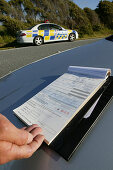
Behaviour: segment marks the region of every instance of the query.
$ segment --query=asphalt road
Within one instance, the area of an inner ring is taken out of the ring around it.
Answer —
[[[93,42],[98,41],[98,39],[90,39],[88,40],[78,40],[74,42],[62,42],[52,43],[44,44],[41,46],[32,46],[28,45],[27,47],[18,48],[6,50],[1,50],[0,53],[0,78],[14,71],[15,70],[20,68],[26,65],[39,60],[48,56],[64,51],[69,49],[78,47],[83,45],[92,43]]]

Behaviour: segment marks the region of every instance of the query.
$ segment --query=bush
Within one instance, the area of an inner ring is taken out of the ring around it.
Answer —
[[[0,44],[3,44],[4,42],[3,38],[0,34]]]
[[[102,23],[107,27],[111,29],[113,29],[113,2],[105,1],[100,1],[96,10],[96,11],[98,14]]]
[[[94,25],[92,27],[94,32],[95,31],[99,31],[103,28],[102,27],[101,25]]]
[[[11,18],[8,16],[3,16],[3,14],[0,18],[0,20],[7,29],[7,33],[10,35],[15,36],[17,31],[25,28],[26,27],[25,24],[18,20]]]
[[[7,34],[7,30],[4,26],[0,26],[0,44],[3,44],[12,42],[16,39],[10,35]]]
[[[5,44],[10,43],[12,42],[16,39],[10,35],[7,35],[3,36],[4,43],[7,43]]]
[[[83,27],[82,25],[79,29],[79,36],[80,38],[83,37],[84,34],[90,35],[93,34],[93,31],[91,26],[89,25],[84,25]]]

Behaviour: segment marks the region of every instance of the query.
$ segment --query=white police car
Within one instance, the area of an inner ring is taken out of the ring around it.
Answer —
[[[41,23],[43,24],[39,24],[27,30],[22,30],[18,32],[17,38],[17,42],[22,43],[34,43],[34,44],[39,46],[40,45],[46,42],[60,41],[64,40],[75,41],[73,40],[78,39],[78,35],[77,31],[71,30],[67,30],[62,27],[52,23]]]

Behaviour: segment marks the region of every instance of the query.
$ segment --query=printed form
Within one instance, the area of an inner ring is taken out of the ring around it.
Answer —
[[[60,132],[74,116],[76,112],[76,111],[80,106],[88,97],[94,90],[94,89],[98,87],[103,80],[103,78],[98,78],[87,76],[80,74],[80,73],[76,75],[75,73],[65,73],[45,88],[30,99],[22,105],[14,110],[15,114],[28,125],[37,124],[42,128],[46,143],[50,145],[51,142]]]

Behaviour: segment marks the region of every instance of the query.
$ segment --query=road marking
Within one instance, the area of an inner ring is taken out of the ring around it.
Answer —
[[[55,55],[63,53],[67,51],[69,51],[73,49],[81,47],[82,46],[76,46],[78,47],[74,47],[63,51],[58,51],[58,52],[48,56],[38,60],[33,62],[29,64],[28,65],[38,62],[47,58],[49,58]]]
[[[12,71],[9,71],[9,73],[1,77],[0,78],[1,79],[11,74],[16,71],[21,69],[27,66],[35,63],[45,59],[56,55],[64,52],[69,51],[73,49],[75,49],[80,47],[82,46],[76,46],[78,47],[74,47],[63,51],[59,51],[56,53],[50,55],[41,59],[35,61],[31,63],[25,65],[19,68]],[[6,51],[11,50],[22,49],[20,48],[16,48],[15,49],[1,50],[2,51]],[[86,41],[84,40],[78,40],[74,42],[81,41]],[[93,39],[86,39],[89,40],[95,40]],[[21,47],[24,48],[30,48],[28,47]],[[101,38],[96,38],[99,39],[103,39]],[[47,45],[46,43],[45,45]],[[31,47],[31,46],[30,45],[30,47]]]
[[[58,54],[65,53],[63,52],[69,51],[80,47],[82,46],[76,46],[78,47],[74,47],[63,51],[58,51],[58,52],[43,58],[33,62],[29,64],[27,64],[19,68],[12,71],[9,71],[9,73],[1,77],[0,76],[0,80],[5,77],[15,72],[16,71],[21,69],[29,65],[31,65],[37,62],[39,62],[45,59],[49,58]]]

